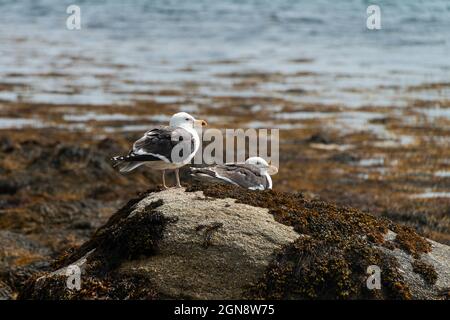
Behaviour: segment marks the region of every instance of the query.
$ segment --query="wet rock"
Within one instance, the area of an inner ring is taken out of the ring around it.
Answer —
[[[0,230],[0,243],[2,244],[0,250],[0,299],[11,299],[15,297],[26,281],[36,272],[44,270],[48,265],[48,256],[49,250],[44,246],[38,244],[28,237],[11,231]]]
[[[360,160],[361,159],[357,156],[353,154],[346,152],[340,152],[342,153],[338,153],[331,156],[328,158],[332,161],[335,161],[341,163],[353,163]]]
[[[309,92],[305,89],[299,88],[291,88],[293,89],[288,89],[284,91],[285,93],[299,95],[304,95],[308,93]]]
[[[7,284],[0,280],[0,300],[9,300],[13,298],[13,293],[11,289]]]
[[[20,187],[15,181],[7,180],[0,180],[0,194],[7,194],[11,195],[16,193],[19,189]]]
[[[313,143],[328,144],[333,143],[332,139],[329,136],[324,133],[316,133],[312,135],[307,139],[305,141],[309,143]]]
[[[117,141],[110,138],[104,138],[97,143],[97,146],[98,150],[104,151],[109,153],[112,154],[119,154],[124,151],[122,147]]]
[[[1,138],[0,136],[0,151],[5,153],[9,153],[15,150],[15,146],[13,142],[10,138],[6,136],[2,136]]]
[[[12,231],[0,230],[0,242],[2,245],[0,251],[0,270],[5,270],[12,264],[16,266],[24,265],[29,261],[35,261],[40,259],[48,253],[48,250],[43,246],[38,244],[28,237],[26,236]]]
[[[153,190],[131,201],[121,209],[83,245],[66,253],[54,263],[55,271],[32,277],[19,297],[25,299],[84,299],[88,298],[115,299],[161,299],[174,298],[197,299],[234,299],[249,298],[272,299],[353,299],[357,298],[378,299],[442,299],[442,291],[450,287],[450,247],[422,238],[411,229],[361,212],[355,209],[338,207],[318,200],[308,200],[300,194],[290,194],[272,191],[248,191],[231,186],[197,186],[186,189]],[[65,283],[68,267],[75,264],[81,269],[82,290],[68,290]],[[381,268],[381,290],[367,289],[367,268],[370,264]]]
[[[58,168],[65,165],[68,166],[72,165],[75,163],[82,163],[87,161],[91,151],[87,148],[83,148],[78,146],[71,146],[63,145],[58,147],[55,153],[51,158],[52,160],[50,164]]]
[[[73,223],[73,228],[76,229],[87,230],[92,228],[92,226],[91,222],[84,220],[85,221],[80,221]]]

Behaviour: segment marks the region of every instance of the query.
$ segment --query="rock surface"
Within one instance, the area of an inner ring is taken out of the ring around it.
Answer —
[[[237,299],[241,298],[302,299],[328,298],[337,299],[373,298],[378,299],[441,299],[447,297],[450,286],[450,247],[420,237],[413,230],[350,208],[341,208],[318,201],[304,199],[301,194],[289,194],[271,191],[249,191],[229,186],[196,186],[185,189],[154,190],[130,202],[120,210],[83,245],[64,254],[54,264],[54,272],[43,273],[30,279],[18,298],[25,299],[165,299],[179,298],[192,299]],[[66,289],[66,267],[77,264],[82,271],[80,291]],[[382,287],[379,291],[366,289],[367,269],[368,265],[378,265],[381,269]]]
[[[177,222],[168,224],[158,254],[149,258],[124,264],[120,270],[124,272],[145,273],[152,277],[154,287],[163,297],[197,299],[238,299],[243,296],[245,287],[258,280],[257,276],[263,273],[269,262],[273,251],[295,240],[299,235],[292,228],[276,222],[267,209],[237,203],[232,199],[207,199],[202,192],[188,193],[181,189],[174,189],[150,195],[139,203],[131,214],[144,211],[147,206],[160,199],[164,203],[157,209],[163,216]]]

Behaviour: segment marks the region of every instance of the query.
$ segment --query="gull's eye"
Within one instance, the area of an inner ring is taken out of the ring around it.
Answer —
[[[190,121],[190,119],[189,118],[185,118],[186,121]]]

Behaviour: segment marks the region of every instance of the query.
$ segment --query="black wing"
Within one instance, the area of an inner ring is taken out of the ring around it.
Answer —
[[[132,161],[164,161],[169,163],[172,162],[172,151],[175,146],[178,146],[177,150],[180,150],[180,159],[187,158],[194,150],[195,144],[193,135],[183,128],[159,127],[148,131],[139,139],[134,143],[132,149],[127,156],[116,157],[112,160],[129,162]]]

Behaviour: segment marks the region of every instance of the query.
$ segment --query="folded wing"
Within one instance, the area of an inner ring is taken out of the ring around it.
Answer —
[[[259,190],[263,190],[270,187],[266,175],[262,174],[260,168],[250,164],[227,164],[223,165],[219,165],[203,168],[191,168],[192,175],[201,180],[212,181],[237,185],[248,189]]]
[[[195,140],[192,134],[183,128],[159,127],[148,131],[132,145],[134,146],[127,156],[119,156],[112,158],[113,162],[119,167],[121,172],[128,172],[147,162],[158,161],[162,161],[166,163],[178,163],[187,159],[194,152],[195,144]],[[173,152],[175,149],[176,153]]]

